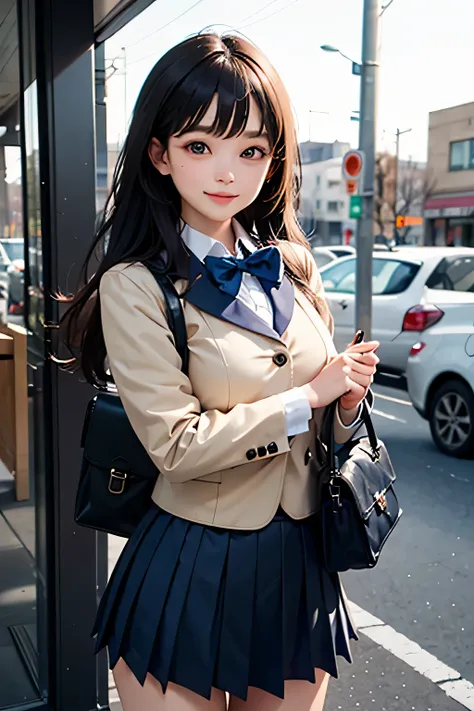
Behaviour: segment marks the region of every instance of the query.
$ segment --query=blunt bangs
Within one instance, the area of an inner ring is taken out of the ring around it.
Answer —
[[[215,51],[203,59],[184,76],[176,89],[163,104],[157,122],[161,135],[157,137],[165,143],[170,136],[175,135],[179,136],[194,131],[201,123],[216,96],[217,98],[217,111],[208,133],[221,137],[229,138],[240,135],[245,131],[250,111],[251,99],[255,101],[261,117],[259,136],[266,132],[272,149],[276,146],[282,135],[283,124],[275,92],[263,73],[246,58],[235,56],[230,57],[223,51]]]

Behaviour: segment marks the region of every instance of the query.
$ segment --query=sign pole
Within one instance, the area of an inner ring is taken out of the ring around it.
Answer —
[[[362,66],[360,106],[359,147],[365,157],[362,195],[363,199],[362,216],[358,223],[356,243],[356,322],[355,327],[364,331],[366,340],[371,339],[372,323],[372,278],[374,203],[374,191],[376,140],[376,119],[379,64],[378,59],[380,0],[364,0],[363,17]]]

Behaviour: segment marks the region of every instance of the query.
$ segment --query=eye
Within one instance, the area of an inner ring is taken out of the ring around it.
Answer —
[[[256,146],[253,146],[246,149],[242,152],[241,157],[248,159],[258,159],[263,157],[268,154],[263,149]]]
[[[203,155],[209,150],[206,144],[200,141],[194,141],[185,146],[186,150],[196,155]]]

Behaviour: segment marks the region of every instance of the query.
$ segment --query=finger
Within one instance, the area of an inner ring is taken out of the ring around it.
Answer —
[[[354,360],[351,356],[345,355],[344,359],[346,366],[350,368],[352,372],[357,372],[361,374],[370,376],[374,374],[376,370],[376,364],[365,364],[363,360]],[[351,374],[349,372],[349,377]]]
[[[345,353],[363,353],[372,352],[378,349],[381,344],[377,341],[368,341],[370,342],[365,342],[358,344],[349,346],[346,350]]]
[[[374,353],[367,353],[363,354],[355,353],[351,353],[344,356],[354,363],[357,363],[364,366],[369,366],[373,368],[377,366],[380,361],[379,357]]]
[[[352,381],[366,389],[370,387],[373,382],[373,375],[362,374],[354,371],[352,371],[349,377],[351,381]]]

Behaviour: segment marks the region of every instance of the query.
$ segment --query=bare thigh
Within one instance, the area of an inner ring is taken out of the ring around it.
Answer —
[[[291,680],[285,682],[284,700],[258,689],[250,687],[246,702],[232,696],[230,700],[229,711],[323,711],[324,704],[328,685],[329,675],[325,672],[316,668],[316,684],[307,681]]]
[[[161,685],[155,678],[148,674],[143,687],[139,683],[123,659],[120,659],[113,670],[113,674],[122,705],[124,711],[226,711],[226,698],[224,692],[213,688],[210,701],[187,689],[170,682],[164,695],[162,690]]]

